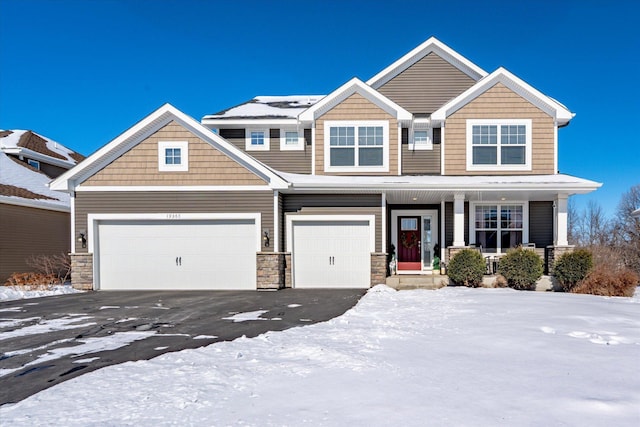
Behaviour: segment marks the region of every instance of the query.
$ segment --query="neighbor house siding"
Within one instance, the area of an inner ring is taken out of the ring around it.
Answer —
[[[69,213],[6,204],[2,203],[0,209],[0,286],[13,272],[22,272],[33,271],[33,267],[26,262],[31,256],[68,254],[70,250],[70,217]]]
[[[359,94],[355,93],[324,114],[316,120],[315,144],[315,174],[320,175],[396,175],[399,173],[398,166],[398,124],[395,118]],[[389,122],[389,157],[388,162],[389,168],[389,172],[374,172],[368,173],[355,171],[350,173],[346,172],[335,173],[333,172],[325,172],[324,155],[324,122],[327,120],[344,120],[348,121],[371,120],[385,120]]]
[[[546,246],[553,244],[553,226],[554,222],[553,217],[553,201],[531,201],[529,204],[529,243],[535,243],[537,248],[546,248]]]
[[[440,138],[440,129],[433,129],[433,150],[411,150],[409,142],[409,129],[403,127],[402,132],[402,175],[439,175],[441,163],[440,156],[441,151]]]
[[[463,92],[475,83],[473,79],[434,53],[430,53],[386,83],[380,87],[378,91],[412,113],[417,114],[423,113],[430,114],[450,100]]]
[[[466,171],[467,143],[466,139],[467,119],[532,119],[532,171],[503,171],[497,168],[494,174],[511,175],[536,174],[554,174],[554,122],[553,118],[499,82],[490,89],[447,118],[446,122],[445,145],[445,175],[487,175],[488,171]]]
[[[91,177],[83,182],[82,186],[140,186],[213,185],[265,185],[265,181],[260,178],[224,154],[217,150],[213,146],[194,135],[176,122],[171,122],[163,127]],[[158,141],[188,141],[188,171],[182,172],[159,172],[158,167]]]
[[[299,195],[284,195],[284,214],[290,214],[333,215],[375,215],[375,228],[376,252],[384,252],[382,249],[382,229],[381,196],[377,194],[373,195],[335,194],[334,195],[326,194]],[[286,226],[283,229],[286,243]]]
[[[87,230],[87,214],[104,214],[163,213],[261,213],[261,229],[273,230],[273,193],[269,191],[261,192],[159,192],[80,192],[76,193],[75,205],[76,209],[76,230]],[[76,253],[88,252],[86,248],[82,248],[76,245]],[[273,244],[268,247],[263,246],[262,251],[269,252],[273,251]],[[89,230],[90,237],[93,231]]]
[[[254,150],[256,151],[246,151],[245,129],[219,129],[219,135],[243,151],[267,165],[277,170],[290,173],[311,174],[311,160],[312,156],[311,147],[307,144],[311,142],[311,129],[305,129],[303,133],[305,139],[304,150],[280,150],[280,129],[270,129],[270,149],[267,151]]]

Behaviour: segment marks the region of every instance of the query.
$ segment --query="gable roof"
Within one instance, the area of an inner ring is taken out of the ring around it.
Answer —
[[[480,80],[473,86],[432,113],[431,118],[434,121],[440,121],[444,120],[449,116],[494,86],[499,82],[557,120],[559,126],[566,125],[575,115],[564,106],[555,100],[543,94],[501,66],[494,72]]]
[[[265,180],[274,189],[286,188],[288,184],[272,170],[252,157],[243,152],[221,137],[191,117],[169,104],[165,104],[113,140],[98,150],[77,166],[61,175],[50,184],[51,189],[62,191],[69,191],[141,142],[162,127],[170,122],[175,121],[197,136],[217,149],[253,173]]]
[[[64,168],[69,169],[84,159],[84,156],[51,139],[38,134],[30,130],[0,130],[0,150],[6,153],[16,155],[22,155],[32,159]]]
[[[488,74],[488,73],[434,37],[430,38],[390,65],[367,81],[366,83],[373,88],[377,89],[404,71],[429,54],[433,52],[466,74],[476,81]]]
[[[359,79],[355,77],[312,106],[301,113],[297,118],[301,121],[305,121],[310,122],[321,116],[339,104],[351,95],[357,93],[371,102],[400,121],[410,122],[412,118],[412,114],[385,96],[370,87]]]

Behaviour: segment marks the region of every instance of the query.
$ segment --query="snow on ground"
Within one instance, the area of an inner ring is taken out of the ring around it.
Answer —
[[[452,426],[541,425],[640,426],[640,299],[598,297],[585,295],[451,287],[435,290],[396,291],[381,285],[370,290],[352,310],[328,322],[301,327],[174,353],[168,353],[148,361],[130,362],[97,370],[50,388],[19,403],[0,407],[0,418],[6,426],[56,425],[75,426],[240,425],[246,426],[351,425]]]
[[[4,301],[24,299],[35,298],[47,296],[83,292],[73,288],[69,285],[59,285],[57,286],[53,286],[51,290],[43,291],[45,290],[38,290],[30,291],[24,290],[18,287],[10,286],[0,286],[0,301]]]

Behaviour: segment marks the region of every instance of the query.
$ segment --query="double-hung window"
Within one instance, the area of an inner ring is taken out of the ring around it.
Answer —
[[[325,171],[342,172],[356,171],[360,172],[375,171],[388,171],[389,126],[387,121],[348,122],[344,121],[326,121],[324,125],[325,139]]]
[[[158,167],[159,171],[188,171],[188,141],[160,141],[158,144]]]
[[[523,204],[484,204],[480,205],[475,205],[475,214],[473,225],[475,232],[475,243],[482,245],[483,251],[491,253],[504,253],[507,249],[515,247],[523,243],[525,228],[525,209]]]
[[[285,151],[288,150],[304,150],[304,138],[300,138],[300,133],[295,129],[280,129],[280,149]]]
[[[531,170],[532,128],[532,121],[528,119],[516,119],[492,120],[467,120],[467,170]]]
[[[257,151],[261,150],[268,151],[270,146],[269,143],[269,129],[249,129],[251,128],[245,130],[245,149],[248,151]]]

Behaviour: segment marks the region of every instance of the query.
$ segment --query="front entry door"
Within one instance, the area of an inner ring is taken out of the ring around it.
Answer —
[[[402,216],[398,218],[398,233],[397,266],[398,270],[422,270],[421,253],[421,216]]]

